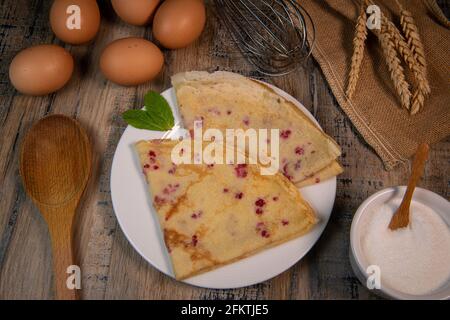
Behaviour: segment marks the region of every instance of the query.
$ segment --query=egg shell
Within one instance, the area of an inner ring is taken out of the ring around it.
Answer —
[[[162,68],[164,61],[164,57],[160,49],[150,41],[140,38],[131,37],[117,40],[109,44],[104,50],[100,58],[100,68],[106,78],[120,85],[129,86],[141,84],[150,81],[158,75]]]
[[[125,22],[134,25],[139,26],[143,26],[151,22],[156,9],[160,2],[160,0],[132,0],[134,1],[126,0],[111,0],[112,5],[114,10],[119,17]]]
[[[186,47],[197,39],[201,34],[204,28],[206,20],[206,12],[204,4],[202,0],[166,0],[160,6],[155,15],[153,22],[153,33],[156,39],[165,47],[171,49],[176,49]]]
[[[63,87],[71,78],[74,68],[74,62],[70,53],[62,47],[55,45],[39,45],[22,50],[16,55],[10,64],[9,73],[10,80],[13,86],[20,92],[29,95],[39,96],[48,94],[56,91]]]
[[[52,5],[50,12],[50,22],[52,30],[58,38],[67,43],[77,45],[86,43],[92,40],[96,35],[100,26],[100,12],[96,0],[55,0]],[[72,18],[77,14],[76,11],[69,10],[72,5],[79,7],[80,28],[72,27],[72,23],[69,23],[70,29],[67,22],[75,22]]]

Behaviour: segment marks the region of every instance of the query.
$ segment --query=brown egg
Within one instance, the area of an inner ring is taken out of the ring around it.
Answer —
[[[145,25],[151,22],[155,10],[160,2],[160,0],[111,0],[112,5],[116,13],[121,19],[127,23],[134,25],[141,26]]]
[[[164,56],[158,47],[151,42],[141,38],[135,38],[131,37],[117,40],[109,44],[104,50],[100,58],[100,68],[106,78],[118,84],[128,86],[141,84],[150,81],[157,76],[162,68],[164,61]]]
[[[10,81],[15,88],[22,93],[30,95],[45,95],[56,91],[64,86],[70,79],[72,75],[74,67],[74,62],[70,53],[60,46],[54,45],[40,45],[28,48],[20,52],[15,56],[10,65],[9,72]]]
[[[96,35],[100,26],[100,12],[96,0],[55,0],[52,5],[50,12],[50,22],[52,30],[58,38],[67,43],[76,45],[86,43],[92,40]]]
[[[153,22],[153,33],[155,37],[164,47],[172,49],[182,48],[187,46],[196,40],[201,34],[204,28],[206,19],[205,7],[202,0],[165,0],[155,14]]]

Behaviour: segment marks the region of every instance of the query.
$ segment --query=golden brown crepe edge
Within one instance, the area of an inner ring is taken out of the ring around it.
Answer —
[[[267,244],[267,245],[261,247],[246,253],[238,257],[232,259],[228,261],[203,268],[196,271],[180,277],[174,276],[178,280],[183,280],[211,271],[230,264],[237,262],[241,260],[255,255],[266,250],[270,249],[297,238],[304,235],[310,231],[315,224],[310,224],[304,228],[293,234],[285,238],[280,239]]]
[[[329,165],[316,173],[311,177],[295,183],[295,187],[302,188],[311,185],[317,184],[316,178],[320,178],[320,182],[325,181],[339,175],[340,174],[344,172],[344,170],[337,160],[335,160]]]

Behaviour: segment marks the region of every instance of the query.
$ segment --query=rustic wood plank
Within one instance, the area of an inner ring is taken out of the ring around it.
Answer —
[[[1,27],[0,60],[0,178],[0,297],[13,298],[48,298],[51,294],[50,284],[52,275],[46,272],[34,274],[34,270],[47,270],[50,262],[49,242],[46,227],[38,215],[30,201],[25,196],[18,174],[18,152],[21,140],[26,131],[36,118],[42,117],[52,97],[46,97],[38,99],[16,95],[9,84],[8,73],[9,62],[19,48],[25,47],[36,41],[52,41],[53,37],[46,29],[48,5],[38,1],[3,1],[1,7],[0,25],[9,27]]]
[[[77,245],[79,261],[83,272],[83,286],[82,297],[86,299],[265,299],[341,298],[346,299],[376,298],[354,278],[348,259],[349,231],[353,215],[359,204],[372,193],[388,186],[406,183],[409,169],[405,167],[389,172],[384,171],[381,161],[361,139],[348,119],[338,107],[316,63],[310,59],[296,72],[286,77],[270,78],[259,75],[242,57],[210,8],[208,12],[207,28],[200,40],[188,48],[174,51],[165,50],[165,69],[154,82],[133,88],[124,88],[106,81],[99,72],[98,61],[102,48],[114,39],[132,35],[151,38],[151,29],[129,26],[119,20],[112,11],[108,1],[101,1],[102,25],[98,37],[90,45],[76,47],[64,45],[75,57],[77,67],[73,78],[65,88],[50,96],[38,98],[20,96],[9,84],[7,69],[10,61],[17,51],[33,44],[54,42],[64,46],[50,31],[47,18],[50,2],[42,0],[4,0],[0,5],[0,298],[33,298],[52,299],[53,293],[50,244],[45,224],[34,206],[24,193],[18,170],[18,153],[24,134],[35,121],[50,113],[61,113],[77,117],[88,131],[95,153],[92,177],[79,212]],[[317,107],[317,117],[326,132],[335,137],[343,150],[342,163],[346,171],[338,179],[338,189],[335,206],[330,222],[318,243],[299,263],[275,278],[257,285],[233,290],[211,290],[192,287],[175,281],[155,270],[131,247],[117,224],[111,204],[109,180],[112,159],[116,146],[126,126],[119,114],[130,108],[139,108],[143,103],[143,95],[150,89],[161,91],[170,87],[170,75],[185,70],[224,70],[237,72],[273,83],[298,99],[312,112]],[[450,138],[433,146],[421,185],[450,199]]]

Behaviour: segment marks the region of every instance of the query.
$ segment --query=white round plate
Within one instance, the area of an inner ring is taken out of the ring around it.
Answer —
[[[139,140],[156,139],[167,137],[167,133],[143,130],[138,129],[128,126],[124,132],[118,144],[113,160],[111,174],[111,193],[113,207],[119,223],[126,237],[143,258],[156,268],[167,275],[174,277],[169,258],[162,236],[156,214],[150,200],[146,183],[133,145]],[[289,268],[301,259],[312,247],[316,243],[323,231],[329,219],[334,203],[336,191],[336,177],[318,184],[300,189],[302,194],[314,209],[320,221],[308,234],[234,263],[230,264],[200,275],[182,281],[200,287],[220,289],[237,288],[251,285],[262,282],[276,276]],[[174,88],[170,88],[162,93],[172,108],[176,122],[180,122]],[[270,86],[281,96],[291,101],[310,118],[318,124],[306,108],[291,96],[276,87]]]

